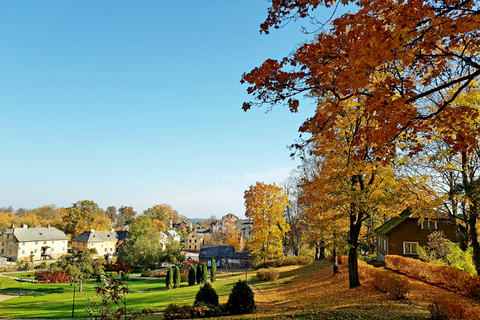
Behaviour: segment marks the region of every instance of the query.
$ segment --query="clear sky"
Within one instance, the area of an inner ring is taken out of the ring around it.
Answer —
[[[156,204],[168,203],[181,214],[194,218],[220,217],[229,212],[244,217],[243,192],[257,181],[282,183],[298,162],[290,160],[288,146],[298,137],[298,126],[314,112],[312,101],[304,102],[299,114],[292,114],[282,106],[265,115],[265,109],[254,109],[246,113],[241,110],[242,103],[252,99],[246,93],[246,86],[239,83],[242,74],[261,64],[266,58],[280,58],[290,53],[299,42],[310,38],[299,31],[299,25],[293,24],[267,35],[259,35],[259,24],[266,18],[268,2],[260,0],[161,1],[77,0],[40,1],[0,0],[0,141],[3,151],[0,161],[0,206],[34,208],[47,204],[67,207],[80,200],[93,200],[104,208],[111,206],[133,206],[138,213]]]

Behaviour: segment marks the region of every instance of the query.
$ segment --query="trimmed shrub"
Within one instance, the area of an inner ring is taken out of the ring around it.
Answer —
[[[198,318],[207,316],[206,311],[208,311],[208,307],[204,305],[194,306],[182,306],[178,304],[171,304],[164,310],[164,319],[166,320],[177,319],[181,319]]]
[[[171,267],[168,267],[167,271],[166,282],[166,286],[167,290],[168,290],[172,289],[173,283],[173,272]]]
[[[203,276],[203,263],[198,263],[196,269],[196,280],[197,284],[200,284],[202,280]]]
[[[182,269],[184,270],[183,273],[181,268],[180,270],[180,282],[188,282],[188,279],[189,269],[187,268]]]
[[[423,281],[454,292],[460,294],[478,298],[480,297],[480,276],[473,276],[460,270],[450,266],[431,264],[414,259],[391,255],[387,255],[385,258],[386,267],[390,269],[409,276],[418,280]]]
[[[233,315],[241,314],[245,314],[252,313],[256,308],[253,291],[245,281],[238,281],[234,286],[231,293],[230,293],[226,308],[230,314],[235,314]]]
[[[214,258],[212,258],[211,264],[212,262],[211,273],[211,281],[212,283],[216,281],[216,275],[217,269],[216,262]]]
[[[429,310],[431,315],[431,319],[436,320],[461,319],[465,319],[476,320],[480,319],[480,312],[479,308],[470,307],[450,297],[441,296],[436,298],[429,307]]]
[[[174,288],[179,288],[180,286],[180,270],[178,266],[176,266],[174,270]]]
[[[254,269],[269,268],[279,267],[283,266],[302,265],[307,265],[313,262],[313,260],[311,257],[301,256],[294,256],[292,257],[288,257],[281,259],[270,260],[268,261],[258,263],[254,265]]]
[[[189,269],[188,276],[188,285],[191,286],[195,285],[196,279],[196,269],[194,265],[191,265]]]
[[[218,306],[219,304],[219,299],[218,295],[209,282],[203,284],[198,292],[197,292],[195,300],[194,305],[203,304],[207,305],[208,306]]]
[[[208,279],[208,270],[206,264],[207,263],[202,263],[202,272],[201,283],[206,283]]]
[[[399,300],[405,300],[406,296],[409,291],[409,285],[407,280],[400,277],[394,274],[389,273],[386,271],[373,269],[371,275],[373,278],[373,284],[376,289],[382,292],[389,294],[393,298]]]
[[[279,274],[278,270],[270,268],[268,269],[262,269],[257,271],[257,278],[261,281],[269,281],[276,280],[279,278]]]

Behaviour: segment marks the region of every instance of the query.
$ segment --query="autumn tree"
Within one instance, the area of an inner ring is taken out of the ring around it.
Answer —
[[[71,255],[64,256],[60,258],[54,263],[50,265],[50,270],[58,270],[66,273],[71,281],[78,284],[79,288],[79,292],[82,292],[83,282],[94,276],[103,274],[105,261],[103,258],[96,259],[93,257],[97,254],[96,249],[84,249]]]
[[[403,165],[404,170],[412,175],[420,172],[429,178],[423,187],[434,199],[436,207],[436,212],[441,213],[457,226],[457,232],[462,239],[461,243],[463,250],[470,246],[473,250],[473,256],[477,272],[480,272],[480,249],[478,221],[480,217],[480,196],[478,190],[480,183],[480,89],[479,84],[473,84],[467,88],[467,92],[459,94],[457,98],[433,123],[434,130],[423,138],[422,142],[425,147],[413,158],[407,159]],[[458,115],[453,111],[463,109],[468,116]]]
[[[119,216],[123,218],[124,225],[130,225],[133,221],[134,220],[137,213],[131,206],[126,206],[122,205],[118,210]]]
[[[328,28],[319,28],[311,40],[302,42],[291,55],[280,60],[268,59],[259,67],[243,75],[241,82],[250,84],[247,90],[256,101],[244,103],[243,109],[248,110],[254,105],[267,105],[268,109],[278,104],[285,104],[295,113],[300,105],[299,95],[306,95],[315,99],[319,96],[328,97],[328,102],[317,108],[313,117],[320,128],[329,128],[335,125],[339,115],[345,111],[345,100],[364,100],[363,107],[364,116],[376,124],[363,127],[352,142],[354,146],[369,145],[373,154],[383,160],[393,160],[397,151],[397,138],[403,133],[409,144],[420,147],[418,138],[432,130],[432,122],[445,112],[462,91],[480,75],[479,46],[480,39],[479,35],[480,19],[478,4],[474,1],[454,0],[450,1],[422,0],[400,1],[373,1],[273,0],[268,11],[268,17],[261,25],[261,32],[269,33],[272,28],[280,28],[284,23],[301,18],[309,18],[313,21],[318,21],[316,14],[323,7],[354,2],[356,6],[353,12],[333,17]],[[453,115],[464,116],[466,111],[462,108],[452,108]],[[305,131],[308,123],[300,130]]]
[[[173,206],[166,204],[159,204],[147,209],[142,213],[147,216],[151,219],[157,219],[164,222],[168,227],[170,223],[171,220],[173,222],[171,223],[176,223],[178,219],[178,212],[171,207]]]
[[[246,211],[245,216],[253,220],[252,234],[253,238],[249,243],[249,248],[258,260],[266,260],[278,258],[283,256],[282,240],[286,234],[290,229],[283,214],[285,206],[289,205],[287,196],[283,193],[283,189],[273,184],[266,184],[258,181],[255,185],[251,185],[244,195]]]
[[[82,200],[75,203],[67,209],[67,213],[62,217],[65,225],[65,233],[77,235],[83,232],[91,229],[104,230],[108,230],[112,227],[110,221],[103,210],[94,201],[86,200]]]
[[[410,191],[414,185],[414,177],[402,177],[395,169],[390,162],[384,162],[372,151],[373,147],[366,141],[364,145],[352,144],[355,139],[363,139],[357,135],[365,127],[376,124],[374,120],[365,115],[362,105],[365,100],[360,100],[354,103],[346,99],[343,107],[345,112],[336,116],[335,126],[327,129],[323,127],[312,118],[307,129],[311,136],[307,143],[311,146],[318,163],[318,175],[313,175],[305,180],[303,187],[303,201],[308,219],[312,221],[324,221],[323,225],[316,224],[318,229],[328,231],[328,228],[338,226],[337,230],[331,230],[330,234],[340,233],[344,227],[347,231],[349,274],[350,287],[355,287],[360,285],[358,273],[358,256],[359,242],[364,224],[370,218],[378,215],[391,216],[399,213],[409,206],[420,205]],[[329,100],[319,99],[319,108]]]

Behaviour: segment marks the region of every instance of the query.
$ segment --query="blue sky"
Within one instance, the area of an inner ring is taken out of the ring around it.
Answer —
[[[289,151],[286,147],[298,137],[298,126],[313,113],[313,101],[305,101],[299,114],[292,114],[282,106],[265,115],[265,109],[254,109],[246,113],[241,110],[242,103],[251,99],[246,93],[246,86],[239,83],[242,74],[261,64],[266,58],[281,58],[291,52],[296,45],[309,37],[300,32],[297,23],[267,35],[259,35],[259,25],[266,17],[268,2],[259,0],[164,1],[72,1],[0,1],[0,139],[4,152],[0,160],[0,206],[33,208],[48,204],[67,207],[80,200],[93,200],[103,207],[128,205],[140,212],[156,204],[168,203],[180,213],[192,218],[219,217],[229,212],[244,217],[243,191],[257,181],[282,183],[297,163],[289,158]]]

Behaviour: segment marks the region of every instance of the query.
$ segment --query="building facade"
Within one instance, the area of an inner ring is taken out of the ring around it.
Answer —
[[[17,228],[13,227],[8,229],[0,235],[0,255],[4,256],[10,261],[33,260],[37,260],[54,258],[58,258],[66,254],[67,254],[68,244],[68,238],[65,233],[53,227],[28,228],[25,224],[22,228]]]

